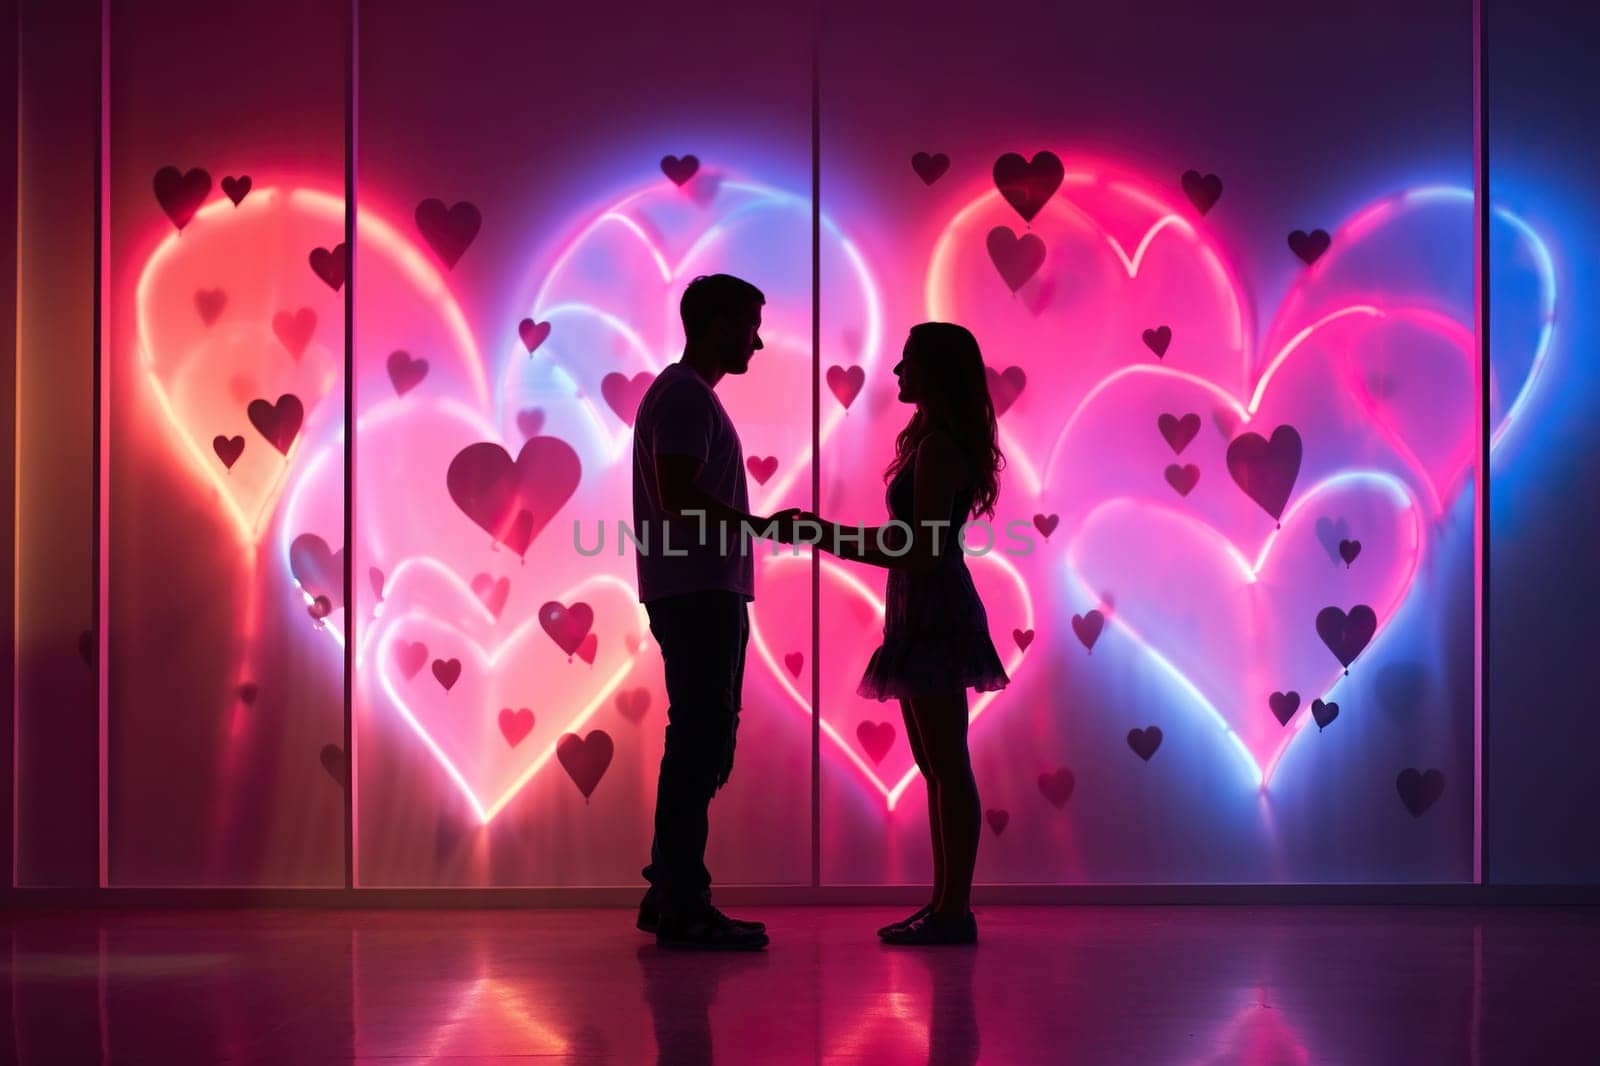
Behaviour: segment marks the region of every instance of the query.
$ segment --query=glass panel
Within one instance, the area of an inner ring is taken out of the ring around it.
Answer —
[[[524,4],[481,4],[439,20],[436,4],[409,2],[367,7],[361,29],[357,360],[358,769],[359,877],[363,885],[633,885],[648,856],[666,709],[660,659],[636,593],[634,548],[618,551],[618,522],[632,524],[632,417],[643,389],[682,349],[676,301],[695,274],[723,271],[743,275],[766,291],[765,344],[749,374],[718,386],[751,463],[750,506],[763,513],[809,500],[811,343],[810,58],[805,14],[740,12],[735,22],[710,2],[619,14],[593,7],[541,23]],[[780,661],[792,651],[810,652],[808,565],[791,557],[759,563],[736,769],[713,805],[709,866],[718,882],[790,883],[810,880],[810,730],[802,683]],[[309,529],[334,521],[329,511],[306,515]]]
[[[834,8],[822,49],[822,209],[852,234],[883,295],[882,342],[856,353],[857,321],[832,300],[837,274],[822,278],[824,367],[864,372],[844,433],[828,442],[823,516],[876,523],[886,515],[881,471],[909,414],[890,373],[911,324],[938,319],[970,327],[982,350],[1006,459],[989,552],[966,559],[1011,684],[999,693],[969,693],[970,743],[984,816],[976,876],[980,882],[1449,881],[1473,875],[1473,390],[1471,6],[1453,2],[1333,13],[1250,3],[1062,13],[1051,3],[1012,4],[979,20],[914,7]],[[856,698],[853,687],[880,635],[884,571],[844,565],[824,584],[824,882],[926,882],[930,867],[925,795],[897,704]],[[974,527],[965,540],[977,552],[992,535]]]
[[[342,625],[341,611],[308,610],[308,593],[341,598],[340,537],[309,542],[288,509],[297,483],[343,430],[343,295],[314,270],[313,250],[342,241],[346,24],[337,8],[309,1],[238,10],[184,1],[153,17],[143,4],[115,3],[111,20],[109,385],[104,429],[109,435],[109,855],[112,884],[334,885],[343,883],[342,660],[330,634]],[[317,487],[319,501],[337,511],[343,506],[341,477]]]

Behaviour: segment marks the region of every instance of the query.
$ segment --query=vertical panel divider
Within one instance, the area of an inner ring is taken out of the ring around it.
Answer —
[[[92,479],[93,487],[91,555],[93,561],[91,622],[97,710],[97,884],[101,890],[109,886],[109,689],[108,680],[109,636],[106,623],[109,613],[109,583],[106,559],[110,488],[105,451],[107,411],[104,379],[109,367],[104,352],[109,293],[109,243],[110,27],[111,0],[99,0],[98,72],[99,104],[94,156],[95,160],[93,203],[93,299],[94,315],[92,344],[93,380]]]
[[[1474,513],[1476,587],[1474,629],[1477,672],[1474,703],[1474,881],[1482,885],[1489,880],[1490,846],[1488,835],[1489,716],[1486,712],[1490,674],[1490,640],[1487,622],[1490,603],[1490,438],[1493,423],[1490,405],[1490,228],[1489,117],[1486,99],[1486,14],[1484,0],[1473,0],[1474,218],[1474,281],[1475,327],[1480,350],[1476,369],[1480,398],[1478,425],[1479,448]]]
[[[343,503],[344,553],[343,581],[344,611],[343,744],[345,756],[344,822],[344,888],[352,891],[357,884],[356,841],[356,758],[353,710],[356,652],[356,605],[353,576],[355,543],[353,494],[355,483],[356,446],[355,389],[355,291],[357,272],[356,235],[357,123],[359,55],[358,51],[360,0],[349,0],[345,110],[345,195],[344,230],[346,261],[344,296],[344,471]]]
[[[820,318],[820,63],[822,0],[818,0],[813,21],[811,66],[812,206],[811,218],[812,350],[813,367],[811,426],[813,463],[811,469],[811,508],[820,509],[821,464],[823,460],[820,444],[820,387],[821,383]],[[812,700],[811,757],[812,888],[821,886],[821,828],[820,691],[820,552],[813,546],[811,576],[811,594],[813,611],[811,669]]]
[[[18,681],[17,659],[18,605],[17,593],[18,479],[20,367],[21,270],[21,104],[21,4],[13,5],[12,17],[1,32],[0,47],[15,59],[16,76],[7,88],[9,112],[6,122],[4,167],[17,203],[10,217],[11,246],[5,252],[11,262],[11,317],[0,328],[8,327],[1,374],[13,391],[13,399],[4,413],[5,465],[0,477],[4,482],[3,494],[11,503],[5,526],[6,582],[3,598],[6,611],[4,661],[5,710],[0,721],[0,744],[4,745],[4,759],[7,770],[5,809],[0,818],[0,844],[8,863],[8,877],[0,886],[0,895],[8,895],[18,884],[17,826],[19,791],[19,766],[17,760]]]

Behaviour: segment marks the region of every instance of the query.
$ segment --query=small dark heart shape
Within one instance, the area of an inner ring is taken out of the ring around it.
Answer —
[[[497,717],[497,723],[503,737],[511,747],[515,747],[534,729],[535,717],[531,709],[525,707],[514,710],[510,708],[502,708]]]
[[[428,659],[428,650],[425,644],[421,642],[398,641],[394,646],[395,661],[403,677],[408,681],[414,678],[426,664]]]
[[[1184,172],[1181,178],[1181,183],[1184,193],[1202,216],[1207,213],[1220,197],[1223,190],[1222,181],[1217,175],[1209,173],[1203,175],[1197,170],[1191,169]]]
[[[1001,371],[985,366],[985,374],[996,416],[1001,416],[1015,403],[1025,389],[1027,380],[1025,372],[1022,368],[1015,366],[1008,367]]]
[[[1030,646],[1034,639],[1035,635],[1035,631],[1031,629],[1024,630],[1020,629],[1014,629],[1012,634],[1015,642],[1020,650],[1025,650]]]
[[[1082,615],[1073,614],[1071,624],[1074,632],[1091,655],[1092,649],[1102,631],[1104,624],[1104,614],[1095,608]]]
[[[213,449],[226,468],[230,470],[245,449],[245,439],[241,436],[228,437],[219,435],[213,438]]]
[[[985,811],[986,822],[997,838],[1001,835],[1009,823],[1010,817],[1009,812],[1003,809],[991,809]]]
[[[1034,218],[1060,186],[1064,178],[1064,164],[1054,152],[1040,151],[1029,161],[1018,153],[1005,153],[996,160],[993,169],[994,181],[1003,198],[1029,223]]]
[[[294,312],[286,311],[279,311],[274,314],[272,324],[274,334],[289,353],[297,360],[301,358],[305,349],[314,335],[318,319],[314,309],[307,307]]]
[[[448,660],[435,659],[431,667],[433,675],[440,685],[448,692],[458,680],[462,671],[462,665],[459,659],[452,658]]]
[[[212,183],[209,173],[202,168],[192,168],[184,173],[174,166],[166,166],[157,171],[153,181],[154,191],[159,204],[180,233],[191,220],[209,193]]]
[[[827,368],[825,376],[828,387],[841,405],[848,409],[860,391],[865,382],[865,370],[859,365],[848,366],[833,365]]]
[[[585,602],[575,601],[569,608],[558,601],[548,601],[539,608],[538,616],[540,625],[563,652],[570,656],[577,653],[593,626],[594,614],[592,607]]]
[[[344,285],[347,274],[347,245],[342,242],[332,248],[318,247],[312,250],[309,255],[309,263],[315,274],[336,292]]]
[[[1180,416],[1164,413],[1158,416],[1158,430],[1175,454],[1181,454],[1198,433],[1201,427],[1201,417],[1196,413],[1190,413]]]
[[[1292,231],[1288,237],[1288,244],[1292,252],[1308,265],[1315,263],[1329,248],[1331,241],[1329,234],[1321,229],[1315,229],[1309,233],[1299,230]]]
[[[253,184],[251,176],[242,175],[238,177],[226,176],[220,182],[222,190],[233,203],[237,207],[251,190]]]
[[[1288,692],[1273,692],[1269,697],[1269,706],[1274,716],[1285,727],[1299,708],[1301,698],[1299,693],[1292,690]]]
[[[1301,438],[1295,428],[1286,424],[1275,427],[1269,440],[1254,432],[1248,432],[1234,439],[1227,448],[1226,461],[1229,472],[1236,484],[1274,519],[1281,520],[1282,512],[1292,492],[1300,469],[1303,450]]]
[[[502,577],[497,580],[487,573],[479,573],[472,578],[471,587],[486,609],[497,619],[501,616],[509,594],[509,578]]]
[[[264,399],[255,399],[247,406],[247,415],[251,423],[274,448],[286,456],[299,432],[304,418],[304,410],[301,401],[292,394],[281,395],[275,405]]]
[[[1419,818],[1441,797],[1445,784],[1444,775],[1438,769],[1419,770],[1415,768],[1407,768],[1398,773],[1396,785],[1401,801],[1414,818]]]
[[[1075,777],[1067,767],[1061,767],[1051,772],[1041,773],[1038,779],[1038,788],[1046,800],[1058,809],[1064,808],[1075,788]]]
[[[1159,358],[1164,357],[1170,345],[1173,333],[1169,325],[1160,325],[1162,326],[1144,330],[1142,334],[1143,343]]]
[[[785,655],[785,666],[795,678],[798,678],[802,669],[804,662],[804,657],[803,653],[797,652],[792,652]]]
[[[663,174],[676,185],[681,187],[694,177],[699,168],[699,161],[695,155],[686,155],[680,158],[674,155],[667,155],[660,160],[660,168]]]
[[[949,157],[943,152],[931,155],[925,152],[918,152],[913,155],[911,163],[914,170],[924,183],[929,186],[933,184],[948,171],[950,164]]]
[[[991,261],[1009,290],[1014,293],[1030,280],[1044,263],[1047,251],[1044,241],[1035,234],[1029,233],[1019,236],[1007,226],[997,226],[990,230],[986,240],[986,247]]]
[[[1312,716],[1320,731],[1335,720],[1339,713],[1339,705],[1334,702],[1325,702],[1319,698],[1313,700],[1311,707]]]
[[[777,470],[779,460],[774,456],[749,456],[746,461],[746,468],[750,475],[756,479],[759,484],[765,484]]]
[[[615,696],[615,703],[619,712],[628,720],[636,723],[642,720],[648,710],[650,702],[650,690],[645,687],[639,687],[622,691]]]
[[[1377,625],[1376,613],[1369,605],[1356,605],[1348,614],[1334,605],[1320,610],[1316,619],[1316,631],[1325,644],[1346,669],[1368,644],[1375,633]]]
[[[1059,515],[1053,513],[1048,515],[1036,513],[1032,518],[1033,523],[1046,540],[1057,527],[1059,522]]]
[[[896,732],[892,724],[888,722],[861,721],[857,728],[857,737],[863,749],[874,764],[880,763],[894,745]]]
[[[414,358],[405,350],[395,350],[388,358],[386,365],[387,372],[397,395],[402,397],[422,382],[428,374],[429,364],[425,359]]]
[[[587,801],[610,765],[614,752],[614,744],[611,737],[603,730],[597,729],[580,738],[576,733],[565,733],[558,742],[556,751],[558,760]]]
[[[545,415],[541,408],[528,408],[518,412],[516,418],[518,428],[525,438],[530,438],[538,435],[544,423]]]
[[[536,322],[530,318],[525,318],[520,321],[518,329],[520,337],[530,356],[541,346],[551,333],[551,324],[547,322]]]
[[[1143,760],[1148,762],[1160,746],[1163,739],[1163,734],[1159,727],[1153,725],[1142,729],[1136,728],[1130,730],[1127,736],[1127,742],[1130,748]]]
[[[448,269],[452,269],[470,246],[481,228],[482,218],[478,208],[470,202],[462,201],[448,207],[441,199],[429,198],[418,204],[414,216],[419,230],[431,248]]]
[[[321,750],[319,754],[319,760],[323,768],[332,780],[342,788],[347,787],[348,779],[348,761],[343,750],[339,745],[327,744]]]
[[[194,295],[196,309],[203,323],[209,327],[219,318],[227,304],[227,294],[221,287],[207,290],[197,290]]]
[[[1165,468],[1164,476],[1168,484],[1182,496],[1186,497],[1193,489],[1199,480],[1201,471],[1196,464],[1170,464]]]
[[[1348,567],[1357,558],[1361,550],[1361,544],[1359,540],[1349,539],[1342,539],[1339,544],[1339,554]]]

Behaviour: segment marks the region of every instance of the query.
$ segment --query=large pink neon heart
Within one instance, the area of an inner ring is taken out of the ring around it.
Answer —
[[[1382,473],[1352,472],[1333,476],[1299,494],[1284,515],[1283,526],[1241,547],[1177,502],[1169,504],[1128,497],[1104,501],[1091,510],[1068,545],[1066,566],[1080,587],[1091,594],[1113,593],[1117,606],[1109,622],[1155,652],[1200,695],[1231,743],[1243,752],[1254,775],[1266,786],[1285,747],[1310,718],[1311,700],[1327,696],[1344,670],[1316,631],[1317,614],[1327,607],[1369,606],[1378,614],[1378,640],[1409,590],[1425,546],[1426,521],[1423,508],[1401,480]],[[1362,531],[1362,549],[1357,566],[1332,565],[1315,526],[1319,517],[1336,513]],[[1272,693],[1294,691],[1301,697],[1298,713],[1284,726],[1268,706]],[[1359,656],[1350,669],[1361,670]]]
[[[336,239],[343,226],[343,199],[303,190],[263,187],[236,206],[222,199],[201,208],[179,234],[171,233],[152,251],[137,281],[135,323],[140,362],[173,437],[197,475],[214,486],[241,541],[257,542],[284,486],[291,463],[325,424],[323,399],[342,377],[343,303],[305,267],[306,252],[317,243]],[[275,406],[283,395],[297,397],[307,417],[275,445],[247,412],[254,401]],[[227,449],[213,447],[216,437],[230,438]]]
[[[856,767],[892,810],[918,772],[904,737],[898,701],[876,701],[856,696],[856,687],[873,649],[881,642],[884,614],[882,591],[885,571],[852,566],[825,556],[822,560],[821,610],[828,623],[821,633],[823,732],[831,748]],[[810,687],[803,665],[798,677],[783,660],[794,653],[811,654],[810,554],[784,547],[776,556],[763,552],[758,562],[758,597],[751,607],[751,648],[802,712],[812,713],[813,704],[806,694]],[[1009,635],[1013,628],[1030,629],[1035,625],[1031,597],[1019,571],[1003,556],[993,553],[967,559],[988,614],[992,638],[1014,684],[1026,656]],[[883,755],[857,732],[862,722],[891,724],[896,735]],[[1004,690],[972,694],[968,715],[974,722],[1008,693]]]
[[[983,233],[1005,220],[1006,205],[987,190],[953,218],[936,246],[927,281],[930,317],[960,321],[975,328],[987,351],[1020,364],[1030,384],[1000,422],[1015,492],[1019,489],[1071,538],[1083,536],[1085,520],[1113,502],[1187,516],[1219,544],[1260,545],[1274,523],[1234,485],[1222,456],[1226,442],[1249,428],[1267,435],[1279,424],[1294,424],[1308,443],[1294,500],[1325,478],[1360,473],[1421,501],[1428,516],[1439,516],[1459,493],[1475,453],[1472,392],[1470,198],[1449,190],[1415,190],[1371,205],[1334,230],[1333,248],[1295,282],[1259,348],[1253,344],[1242,286],[1194,216],[1158,187],[1099,164],[1069,165],[1067,179],[1033,226],[1050,248],[1044,268],[1012,298],[985,255]],[[1268,778],[1282,748],[1264,700],[1278,685],[1255,692],[1273,663],[1234,662],[1225,652],[1255,633],[1224,614],[1188,636],[1148,624],[1149,641],[1229,727],[1255,772]],[[1498,375],[1497,441],[1539,377],[1553,302],[1553,276],[1532,232],[1507,216],[1496,221],[1536,266],[1530,276],[1543,313],[1496,343],[1524,354]],[[1109,559],[1054,615],[1103,596],[1116,600],[1115,622],[1162,616],[1138,598],[1142,580],[1170,548],[1145,541],[1143,551]],[[1327,531],[1349,523],[1349,514],[1312,515],[1311,566],[1345,571]],[[1198,417],[1205,429],[1178,449],[1161,433],[1163,415],[1174,425]],[[1382,577],[1368,548],[1383,536],[1369,529],[1353,573]],[[1145,594],[1183,595],[1182,574]],[[1410,579],[1370,590],[1373,597],[1402,595]],[[1052,336],[1071,346],[1068,360],[1040,340]],[[1356,502],[1322,495],[1320,502],[1354,509]],[[1048,395],[1048,412],[1030,406],[1029,398]],[[1137,530],[1119,530],[1127,544],[1139,543]]]
[[[563,734],[577,732],[607,701],[632,668],[635,656],[622,639],[647,623],[632,586],[610,577],[591,577],[549,592],[563,604],[585,603],[594,613],[595,650],[592,664],[561,649],[530,615],[514,625],[500,622],[465,582],[438,560],[415,558],[402,561],[390,576],[382,614],[373,627],[368,659],[363,665],[484,822],[489,822],[552,757]],[[416,667],[423,660],[444,664],[439,672]]]
[[[628,397],[618,394],[619,382],[637,382],[641,373],[657,373],[682,351],[678,306],[684,285],[698,273],[727,272],[752,280],[766,295],[761,333],[765,347],[753,359],[748,373],[723,379],[716,393],[737,424],[746,455],[779,457],[776,476],[750,487],[750,506],[763,513],[809,497],[804,472],[811,458],[810,420],[794,406],[793,398],[811,391],[811,208],[809,200],[752,182],[723,180],[705,203],[685,198],[674,188],[656,182],[598,212],[562,249],[531,302],[530,317],[550,325],[549,336],[530,358],[521,342],[508,336],[500,392],[502,429],[509,437],[517,412],[533,406],[573,408],[584,416],[564,434],[582,454],[586,470],[627,464],[632,430]],[[870,373],[880,354],[882,324],[876,287],[858,253],[826,218],[819,246],[823,273],[830,278],[830,315],[855,342],[841,359]],[[832,402],[824,408],[819,438],[826,443],[847,413]]]

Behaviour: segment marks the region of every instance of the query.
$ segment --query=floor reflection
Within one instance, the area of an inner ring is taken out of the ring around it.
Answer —
[[[554,1063],[938,1064],[1115,1063],[1270,1066],[1323,1063],[1587,1061],[1588,1002],[1600,989],[1593,959],[1600,948],[1600,920],[1590,908],[990,908],[984,915],[984,942],[975,948],[897,949],[879,944],[871,931],[889,915],[880,908],[755,908],[770,926],[774,947],[762,954],[665,951],[632,929],[628,911],[153,911],[9,911],[4,917],[6,989],[0,991],[0,1062],[476,1063],[526,1059]]]

